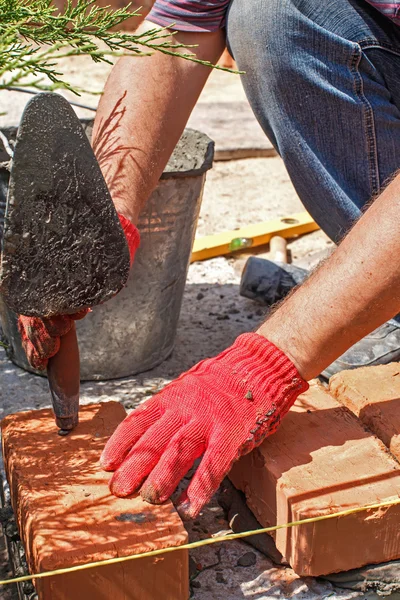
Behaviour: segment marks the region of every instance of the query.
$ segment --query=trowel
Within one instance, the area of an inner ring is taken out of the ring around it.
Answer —
[[[129,249],[108,189],[84,129],[69,103],[60,94],[42,93],[35,96],[28,102],[22,117],[11,162],[10,179],[7,198],[0,269],[0,291],[4,301],[15,313],[29,316],[48,317],[60,314],[73,314],[83,309],[95,306],[114,296],[127,283],[130,267]],[[61,434],[66,434],[78,424],[79,396],[79,353],[75,324],[68,334],[62,337],[60,351],[49,361],[47,372],[56,421]]]

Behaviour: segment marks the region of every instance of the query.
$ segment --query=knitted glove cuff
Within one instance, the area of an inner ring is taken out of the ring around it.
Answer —
[[[300,375],[296,367],[282,351],[264,337],[254,333],[240,335],[232,347],[232,359],[235,364],[235,370],[239,368],[241,373],[247,373],[247,386],[246,399],[254,403],[257,415],[254,427],[249,431],[249,436],[239,449],[237,457],[241,456],[249,452],[269,435],[275,433],[281,421],[293,404],[298,396],[309,388],[308,384]]]
[[[251,400],[262,409],[271,409],[271,398],[274,405],[285,412],[289,409],[299,394],[303,393],[308,389],[309,385],[301,376],[295,366],[285,353],[264,337],[256,333],[245,333],[238,337],[232,346],[226,352],[226,359],[228,363],[240,377],[244,384],[245,395],[246,399]]]
[[[135,254],[140,244],[140,235],[138,230],[136,226],[131,223],[128,219],[121,214],[118,213],[118,217],[119,217],[122,228],[125,235],[129,250],[131,266],[132,266]]]

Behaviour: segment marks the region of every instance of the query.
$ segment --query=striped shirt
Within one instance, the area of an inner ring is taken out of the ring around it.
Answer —
[[[400,25],[400,0],[393,2],[386,2],[383,0],[367,0],[370,4],[376,8],[392,20],[398,25]]]
[[[226,12],[231,0],[156,0],[154,5],[148,17],[149,20],[163,27],[167,27],[173,25],[174,29],[182,31],[199,32],[212,32],[224,27]],[[386,2],[383,0],[365,0],[397,24],[400,25],[400,0],[393,2]]]

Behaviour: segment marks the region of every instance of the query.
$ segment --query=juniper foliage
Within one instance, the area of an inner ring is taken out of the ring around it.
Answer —
[[[63,79],[62,73],[57,70],[57,62],[63,57],[77,55],[88,55],[96,62],[111,62],[111,56],[128,54],[139,56],[145,56],[155,51],[175,55],[213,67],[210,63],[198,59],[190,49],[194,46],[186,46],[170,40],[170,34],[158,27],[141,34],[134,34],[113,30],[131,16],[138,16],[138,11],[131,11],[129,6],[114,10],[109,7],[96,6],[96,0],[67,0],[61,15],[51,0],[0,0],[0,89],[8,89],[15,86],[34,88],[40,90],[54,90],[60,88],[65,88],[78,93],[76,89]]]

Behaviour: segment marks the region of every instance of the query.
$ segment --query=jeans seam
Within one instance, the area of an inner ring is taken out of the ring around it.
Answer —
[[[377,48],[382,49],[396,55],[400,56],[400,48],[397,48],[391,44],[379,40],[376,38],[372,37],[370,38],[365,38],[357,42],[361,49],[364,50],[372,48]]]
[[[362,51],[360,45],[356,44],[349,62],[349,67],[353,76],[354,86],[354,91],[361,103],[363,108],[364,131],[367,145],[367,152],[369,168],[369,180],[371,192],[371,196],[378,194],[380,190],[380,183],[378,159],[374,114],[372,106],[368,100],[364,93],[364,83],[359,68],[362,56]]]

